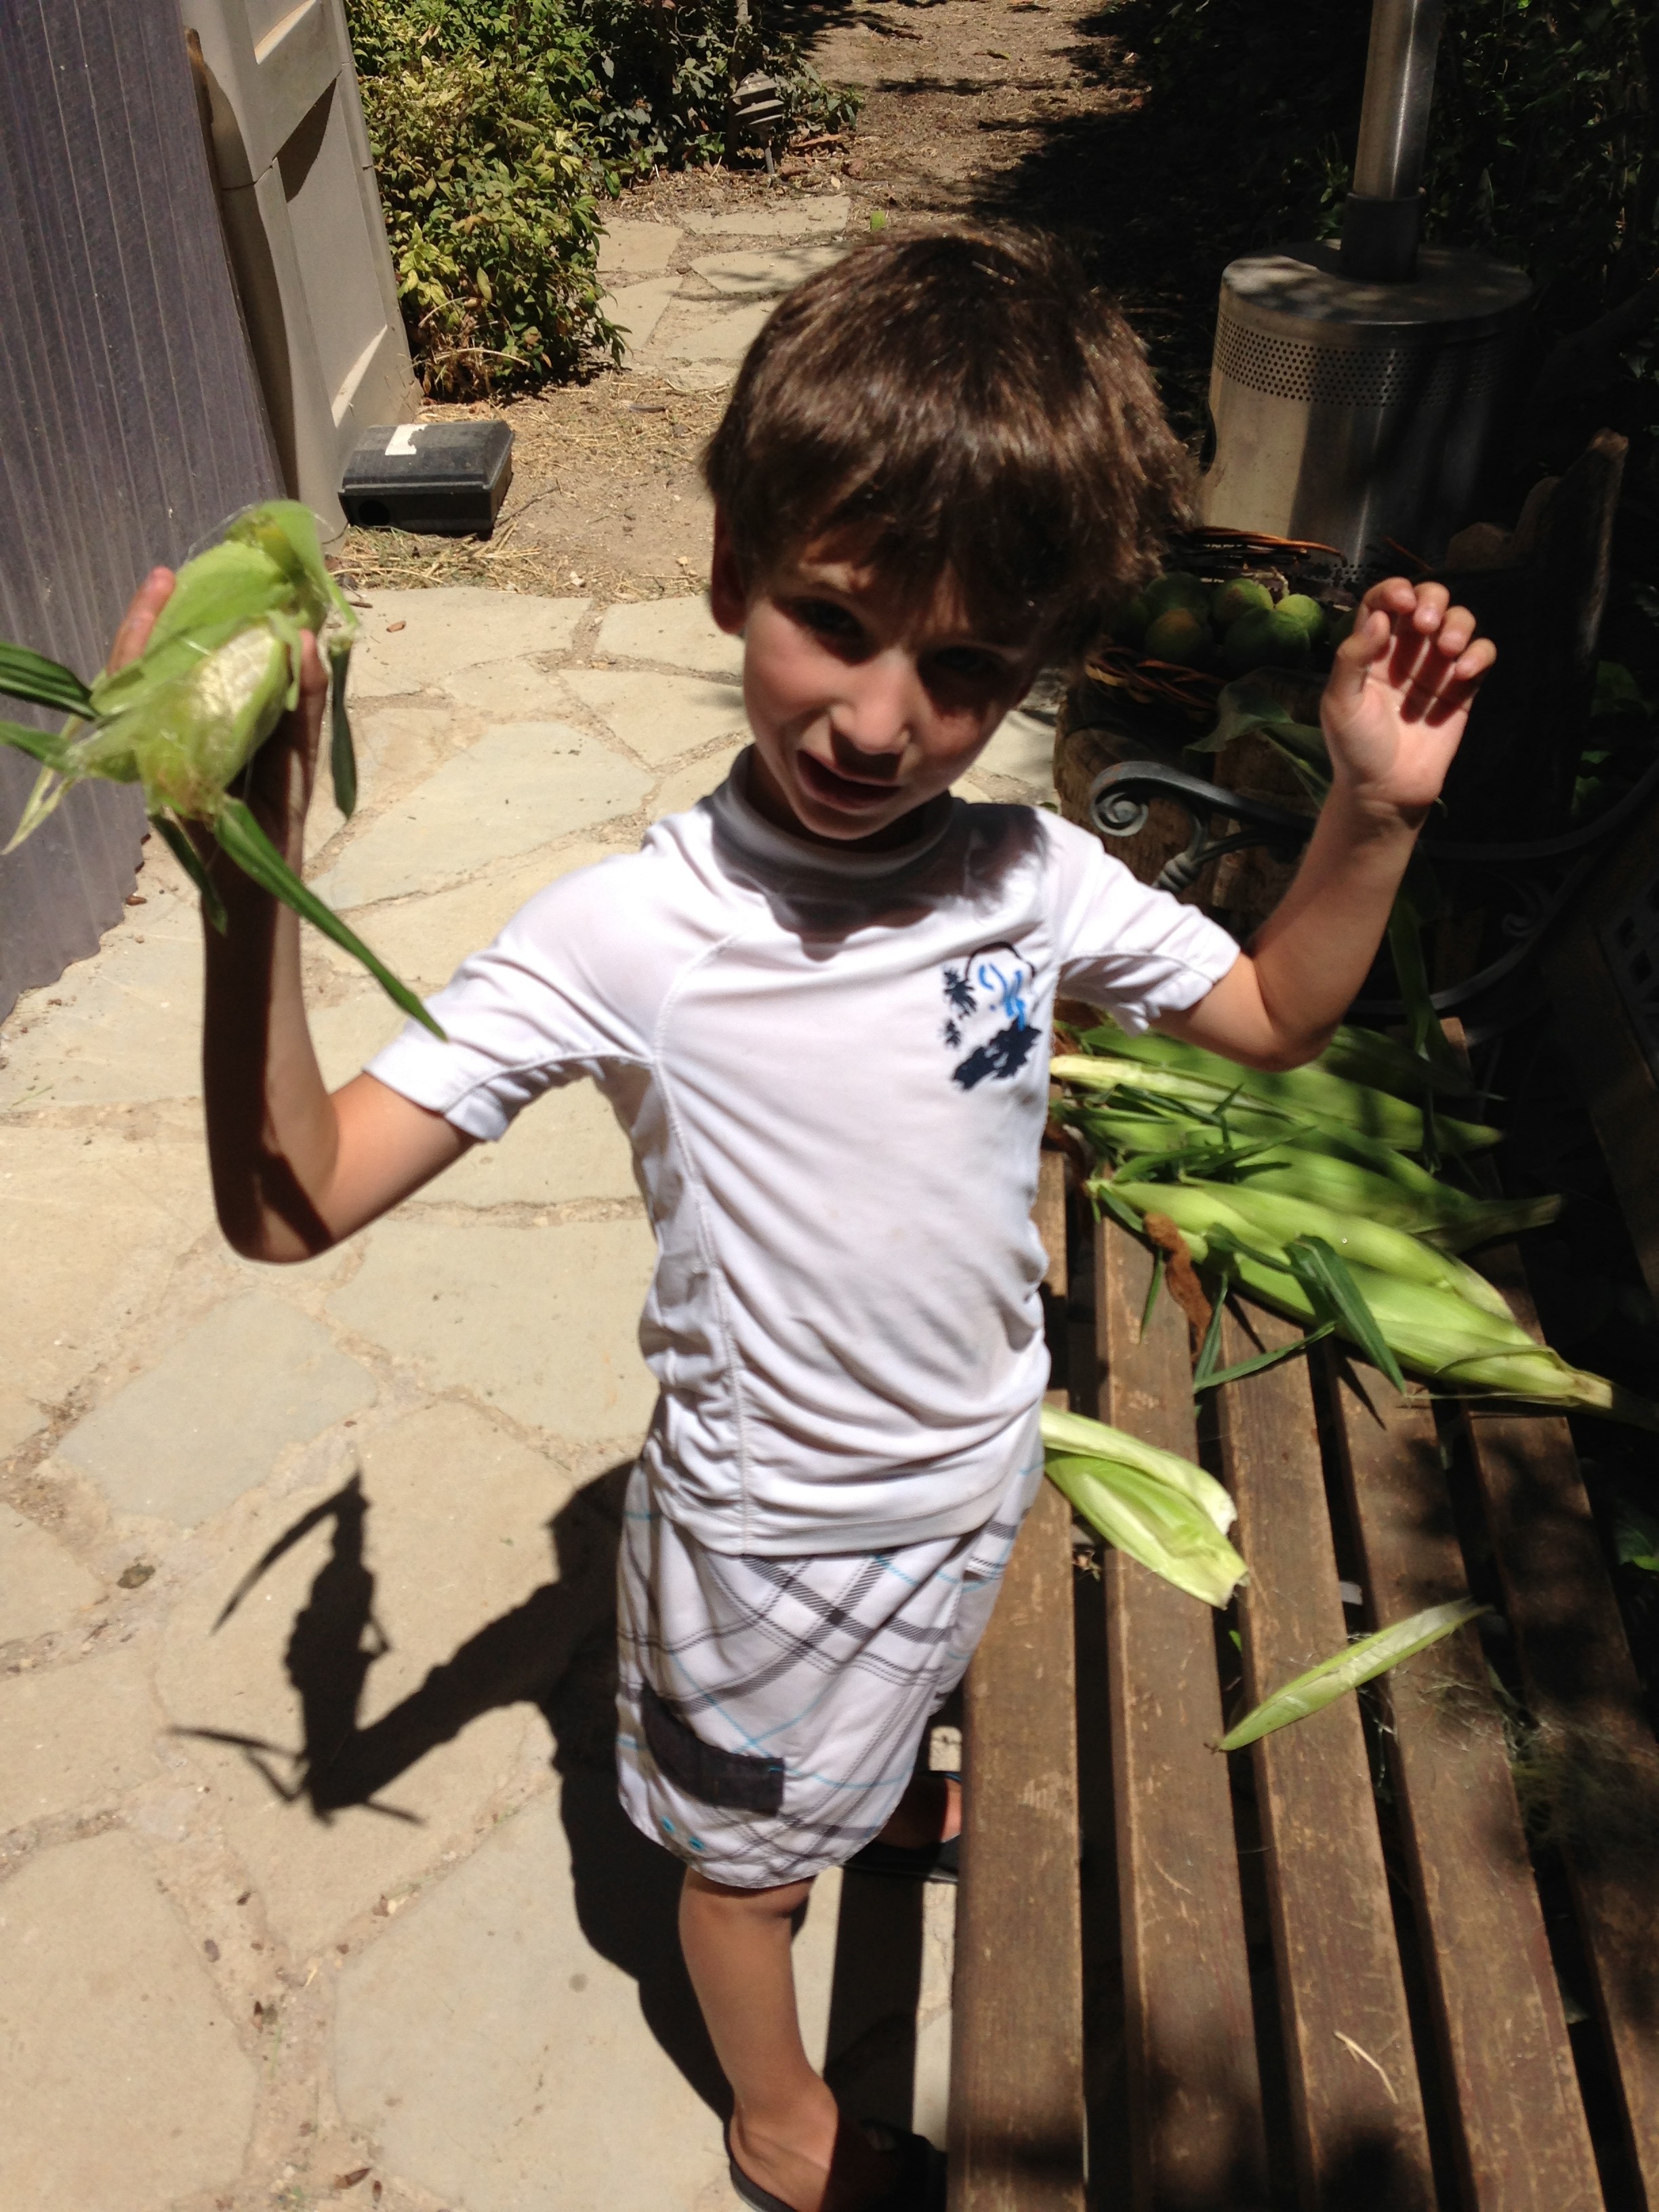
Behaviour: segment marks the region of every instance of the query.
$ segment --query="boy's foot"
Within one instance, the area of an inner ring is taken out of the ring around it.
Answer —
[[[744,2134],[737,2115],[725,2130],[730,2175],[735,2192],[755,2212],[944,2212],[944,2159],[925,2138],[877,2125],[860,2130],[841,2122],[829,2168],[782,2145]]]
[[[957,1880],[962,1786],[957,1777],[934,1773],[915,1778],[880,1834],[847,1863],[852,1870],[864,1873],[952,1883]]]

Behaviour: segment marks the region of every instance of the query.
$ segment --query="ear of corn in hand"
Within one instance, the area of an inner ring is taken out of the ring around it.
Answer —
[[[1176,1587],[1218,1607],[1225,1606],[1247,1570],[1227,1536],[1236,1510],[1223,1486],[1195,1464],[1088,1418],[1045,1407],[1041,1417],[1046,1472],[1079,1516],[1115,1547],[1122,1550]]]
[[[20,647],[0,646],[0,692],[70,714],[57,734],[0,723],[0,741],[32,754],[42,770],[7,851],[28,837],[75,784],[89,777],[141,785],[149,817],[200,890],[209,919],[222,928],[223,908],[185,824],[204,824],[243,872],[362,963],[397,1006],[438,1035],[443,1034],[414,994],[293,873],[231,785],[298,696],[302,632],[312,631],[328,662],[331,682],[331,764],[336,804],[349,817],[356,804],[356,766],[344,692],[356,617],[323,562],[313,515],[300,503],[276,500],[246,509],[228,526],[222,541],[184,564],[140,657],[85,686],[73,672]]]

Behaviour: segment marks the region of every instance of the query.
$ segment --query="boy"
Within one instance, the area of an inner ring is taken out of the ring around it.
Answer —
[[[591,1075],[629,1130],[660,1249],[641,1336],[661,1396],[629,1492],[621,1567],[620,1789],[630,1817],[687,1863],[681,1926],[687,1963],[735,2099],[728,2137],[734,2186],[762,2212],[899,2212],[939,2201],[937,2163],[915,2137],[885,2150],[843,2122],[800,2046],[789,1966],[790,1924],[814,1875],[871,1843],[925,1858],[958,1824],[955,1788],[910,1782],[926,1721],[966,1667],[1042,1465],[1036,1418],[1046,1376],[1036,1289],[1044,1265],[1030,1225],[1054,996],[1061,990],[1261,1066],[1292,1066],[1318,1052],[1359,985],[1492,651],[1439,586],[1379,585],[1340,654],[1323,705],[1335,783],[1292,890],[1247,952],[1196,913],[1139,885],[1088,834],[1025,808],[966,806],[946,795],[1044,662],[1079,650],[1148,572],[1183,471],[1133,340],[1055,248],[1008,234],[960,233],[870,243],[793,294],[752,348],[705,465],[717,512],[710,603],[720,626],[743,637],[751,747],[714,798],[651,830],[641,851],[563,878],[527,906],[433,1001],[448,1044],[410,1026],[356,1079],[327,1096],[306,1031],[295,923],[233,871],[220,872],[229,928],[208,939],[205,1097],[218,1212],[238,1251],[276,1262],[308,1257],[375,1219],[553,1085]],[[270,834],[297,854],[321,699],[313,653],[299,712],[256,762]],[[158,573],[136,601],[118,650],[135,651],[169,585]]]

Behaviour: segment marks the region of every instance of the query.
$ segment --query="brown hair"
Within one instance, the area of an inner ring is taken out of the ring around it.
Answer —
[[[956,228],[871,240],[788,294],[748,352],[723,420],[704,455],[704,477],[725,515],[747,585],[759,581],[785,556],[812,544],[856,560],[909,606],[927,603],[947,574],[957,581],[974,628],[1066,656],[1082,651],[1153,568],[1163,534],[1184,513],[1190,464],[1167,425],[1141,348],[1116,308],[1091,290],[1069,252],[1051,240],[1009,228]]]

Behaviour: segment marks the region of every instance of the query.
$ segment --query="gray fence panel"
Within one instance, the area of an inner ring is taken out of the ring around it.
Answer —
[[[6,396],[0,447],[0,636],[31,646],[89,676],[99,665],[127,598],[152,564],[175,565],[237,507],[282,489],[229,270],[176,0],[7,0],[0,87],[0,386]],[[136,790],[80,786],[26,845],[0,860],[0,1020],[22,989],[52,981],[117,921],[134,877],[144,818]],[[25,756],[0,748],[0,833],[9,834],[35,776]],[[10,719],[48,720],[21,707],[0,704]]]

